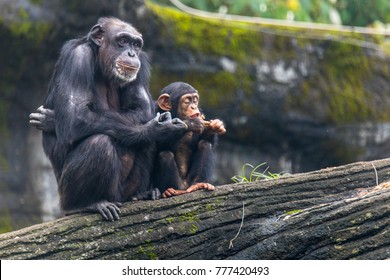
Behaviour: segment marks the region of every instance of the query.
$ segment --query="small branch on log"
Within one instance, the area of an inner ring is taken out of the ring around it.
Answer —
[[[233,247],[233,242],[239,235],[241,231],[243,225],[245,214],[245,208],[244,203],[243,201],[242,217],[241,223],[238,231],[236,235],[233,239],[230,240],[229,245],[229,249],[232,249]]]
[[[123,206],[120,220],[113,222],[104,221],[98,214],[77,214],[16,231],[0,235],[0,259],[383,259],[390,258],[390,187],[390,159],[371,162],[363,162],[301,174],[292,175],[273,180],[220,186],[213,192],[200,191],[186,195],[154,201],[142,201],[127,203]],[[229,246],[234,240],[234,246]]]
[[[374,164],[372,163],[371,163],[373,167],[375,172],[376,185],[377,187],[379,183],[378,182],[379,180],[377,171]]]

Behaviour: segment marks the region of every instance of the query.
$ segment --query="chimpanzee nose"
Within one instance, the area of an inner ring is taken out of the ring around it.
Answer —
[[[136,54],[132,51],[129,51],[128,54],[130,57],[134,57],[135,55]]]

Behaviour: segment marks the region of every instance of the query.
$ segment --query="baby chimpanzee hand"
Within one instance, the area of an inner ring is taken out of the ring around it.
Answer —
[[[222,121],[218,119],[214,119],[216,120],[212,120],[209,122],[208,129],[217,134],[221,135],[226,133],[226,130]]]
[[[200,118],[190,118],[192,119],[188,119],[184,120],[184,123],[188,126],[188,130],[198,134],[200,134],[204,131],[204,127],[203,122]]]

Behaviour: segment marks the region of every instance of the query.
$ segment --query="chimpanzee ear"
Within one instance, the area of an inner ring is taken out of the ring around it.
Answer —
[[[166,93],[164,93],[160,95],[157,100],[157,103],[160,109],[166,111],[170,111],[172,109],[172,105],[170,99],[170,95]]]
[[[101,46],[103,39],[103,34],[104,32],[101,25],[100,24],[96,24],[98,25],[93,26],[88,35],[88,38],[98,46]]]

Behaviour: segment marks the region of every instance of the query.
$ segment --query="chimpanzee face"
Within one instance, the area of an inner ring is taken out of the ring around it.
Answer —
[[[115,37],[114,48],[118,48],[118,52],[119,54],[115,61],[115,65],[113,68],[113,73],[118,79],[123,81],[124,83],[128,83],[135,80],[140,67],[140,61],[138,57],[143,44],[142,38],[130,33],[126,32],[119,32]]]
[[[119,85],[123,86],[135,80],[141,65],[139,58],[139,54],[143,45],[143,41],[140,33],[139,33],[130,25],[118,20],[116,23],[112,21],[94,26],[89,34],[94,43],[99,46],[98,61],[103,74],[108,80],[113,81]]]
[[[184,119],[195,118],[200,116],[200,112],[198,107],[199,105],[199,97],[198,93],[188,93],[181,96],[179,101],[178,110],[178,115],[180,119]]]

